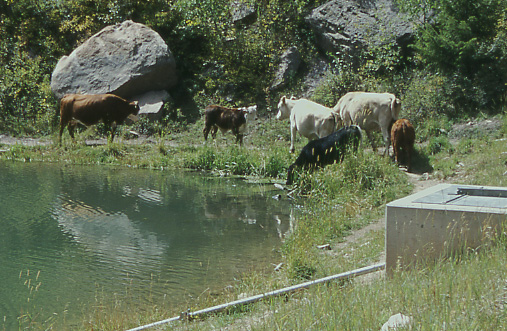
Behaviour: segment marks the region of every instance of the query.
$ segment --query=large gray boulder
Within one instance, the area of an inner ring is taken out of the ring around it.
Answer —
[[[174,86],[177,82],[175,60],[166,43],[155,31],[141,24],[130,21],[112,26],[108,26],[90,38],[77,48],[69,55],[61,58],[53,72],[51,82],[51,87],[54,94],[58,99],[68,93],[83,93],[87,94],[110,93],[116,94],[127,99],[154,90],[166,90]]]
[[[405,19],[398,11],[391,0],[332,0],[314,9],[305,19],[315,33],[318,44],[324,51],[340,55],[347,55],[354,56],[358,50],[362,50],[371,45],[377,46],[390,43],[403,47],[413,38],[414,30],[412,23]]]

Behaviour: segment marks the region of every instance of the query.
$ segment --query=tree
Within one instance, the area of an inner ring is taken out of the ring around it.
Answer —
[[[505,59],[507,52],[505,42],[499,37],[505,30],[504,22],[507,5],[505,0],[408,0],[401,8],[412,8],[411,15],[419,15],[423,13],[413,8],[421,3],[425,3],[425,11],[426,20],[420,25],[418,37],[415,46],[417,57],[423,66],[447,77],[453,88],[452,101],[455,105],[455,109],[459,111],[465,110],[469,111],[491,109],[497,107],[505,95],[506,89],[506,75],[505,66],[500,59]],[[434,13],[428,19],[428,12]]]

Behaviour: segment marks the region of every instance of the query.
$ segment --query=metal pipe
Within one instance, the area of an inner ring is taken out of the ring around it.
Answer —
[[[295,291],[300,289],[307,288],[314,285],[328,282],[334,280],[354,277],[373,272],[385,269],[385,263],[381,263],[334,275],[311,281],[269,292],[247,298],[226,303],[193,312],[184,312],[179,316],[127,330],[128,331],[137,331],[169,323],[177,320],[209,313],[214,312],[218,312],[230,307],[237,305],[249,304],[266,298],[277,296]]]

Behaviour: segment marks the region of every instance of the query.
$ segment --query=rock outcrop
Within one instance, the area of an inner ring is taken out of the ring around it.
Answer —
[[[90,38],[72,52],[69,56],[65,56],[60,59],[52,75],[51,84],[52,91],[58,99],[68,93],[83,93],[87,94],[108,93],[113,93],[128,99],[152,91],[166,90],[174,86],[177,82],[175,60],[166,43],[156,32],[144,25],[130,21],[112,26],[108,26]]]
[[[139,106],[140,108],[139,115],[147,117],[151,121],[157,121],[162,119],[162,108],[165,102],[172,99],[169,93],[164,90],[157,91],[151,91],[141,95],[133,97],[133,99],[139,101]]]
[[[358,50],[363,50],[371,45],[380,45],[390,43],[395,43],[401,47],[405,47],[413,37],[414,32],[413,25],[397,12],[392,0],[332,0],[314,9],[305,19],[315,33],[319,47],[325,51],[342,55],[354,56]]]
[[[298,70],[301,63],[301,55],[299,51],[296,47],[291,47],[282,54],[278,68],[278,69],[275,75],[275,79],[270,88],[270,90],[275,90],[282,87],[286,85],[290,79],[294,77]]]

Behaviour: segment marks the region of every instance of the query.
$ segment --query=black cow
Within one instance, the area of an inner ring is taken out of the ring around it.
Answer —
[[[352,148],[354,151],[357,150],[359,144],[362,139],[362,131],[358,126],[352,125],[343,128],[325,137],[311,141],[303,148],[295,162],[289,167],[288,171],[286,184],[290,186],[293,182],[293,173],[295,168],[309,169],[312,170],[313,168],[320,167],[342,161],[345,154],[348,148]]]

